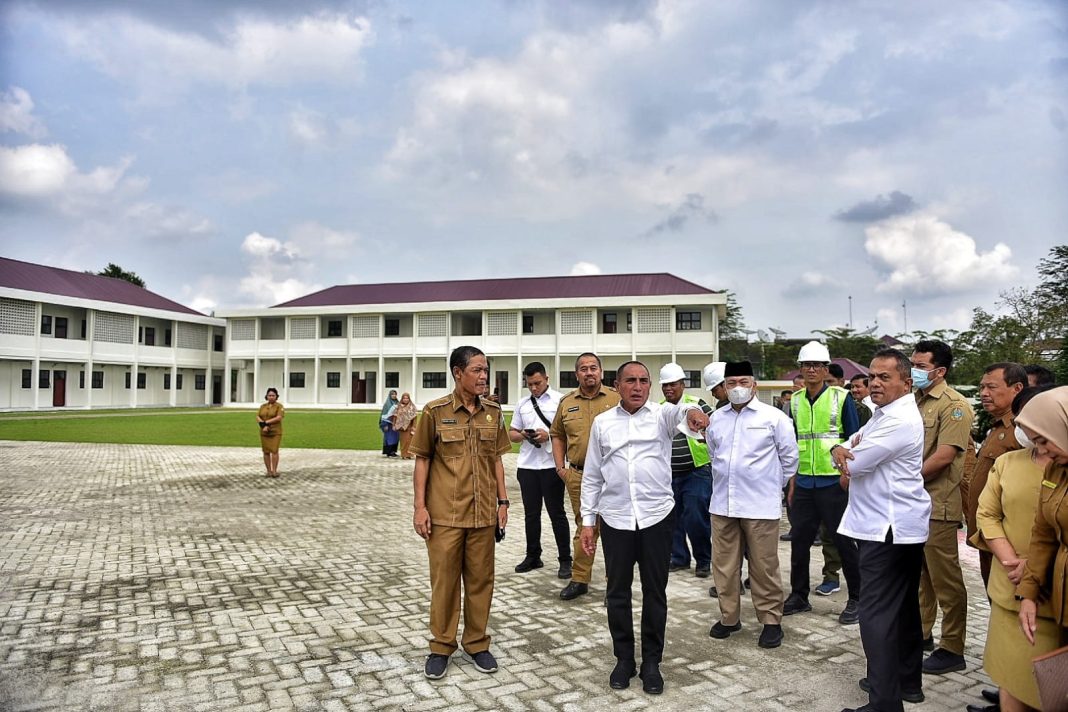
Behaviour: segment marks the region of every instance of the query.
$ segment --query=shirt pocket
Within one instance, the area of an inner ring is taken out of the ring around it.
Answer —
[[[482,456],[496,456],[496,450],[497,434],[498,428],[495,426],[491,427],[478,427],[478,454]]]
[[[465,447],[466,439],[464,430],[460,428],[450,428],[448,429],[439,429],[438,434],[439,441],[438,454],[445,459],[456,458],[462,458],[465,453]]]

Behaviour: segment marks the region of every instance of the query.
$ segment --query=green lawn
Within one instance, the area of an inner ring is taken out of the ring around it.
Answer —
[[[172,410],[167,411],[129,412],[104,415],[90,411],[76,413],[48,414],[38,419],[32,414],[22,414],[24,419],[0,418],[0,440],[23,440],[69,442],[259,447],[259,440],[254,411],[224,409]],[[340,412],[287,409],[282,448],[307,448],[377,450],[381,448],[382,436],[378,430],[378,412]]]

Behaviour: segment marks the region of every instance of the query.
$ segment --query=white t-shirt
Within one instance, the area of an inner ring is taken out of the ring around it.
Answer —
[[[524,469],[556,469],[552,454],[551,438],[537,448],[528,441],[522,441],[516,467]],[[535,410],[531,401],[531,394],[518,401],[515,407],[510,427],[520,431],[527,429],[550,431],[550,427],[543,422]],[[538,405],[547,420],[551,424],[563,395],[549,387],[538,399]]]

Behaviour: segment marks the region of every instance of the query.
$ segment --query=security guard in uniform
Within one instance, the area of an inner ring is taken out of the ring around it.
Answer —
[[[427,543],[431,584],[430,627],[432,637],[424,671],[426,678],[437,679],[446,674],[450,655],[457,649],[456,634],[459,619],[462,581],[464,624],[462,644],[479,672],[495,673],[498,665],[489,650],[490,638],[487,629],[494,582],[495,533],[506,526],[509,504],[501,455],[511,450],[500,406],[483,395],[489,370],[485,354],[474,346],[460,346],[451,353],[450,366],[456,385],[452,394],[426,404],[409,449],[416,457],[414,476],[414,529]]]
[[[559,595],[564,600],[571,600],[587,593],[592,574],[594,557],[585,553],[580,539],[582,528],[581,505],[581,480],[592,423],[596,416],[619,404],[620,398],[615,390],[602,385],[602,366],[599,357],[592,353],[583,353],[576,360],[575,373],[580,386],[562,398],[550,429],[550,435],[553,441],[552,452],[557,473],[565,482],[576,523],[576,529],[573,541],[573,560],[571,580]],[[600,530],[594,529],[594,544]],[[569,465],[565,467],[565,455]]]
[[[917,343],[911,357],[913,385],[918,389],[915,396],[924,424],[924,451],[921,471],[932,505],[928,539],[925,545],[920,585],[920,604],[924,639],[933,644],[932,632],[939,606],[943,612],[940,644],[923,663],[923,673],[940,674],[964,670],[966,666],[963,654],[967,623],[967,595],[958,554],[957,532],[963,515],[959,489],[973,420],[973,409],[962,395],[947,385],[945,379],[952,362],[952,349],[942,341],[926,340]]]

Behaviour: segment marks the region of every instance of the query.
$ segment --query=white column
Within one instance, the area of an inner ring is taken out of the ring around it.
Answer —
[[[33,409],[36,410],[40,408],[39,399],[39,385],[41,342],[41,323],[43,311],[43,304],[40,302],[35,302],[35,335],[32,381]]]
[[[557,375],[557,385],[559,388],[560,380],[560,349],[561,323],[560,310],[555,308],[554,313],[554,368]]]
[[[320,344],[322,317],[317,317],[315,321],[315,352],[313,362],[313,404],[316,405],[319,403],[319,372],[321,364],[320,355]]]
[[[248,402],[257,403],[258,394],[261,392],[261,363],[258,355],[253,358],[254,382],[254,393],[248,394],[249,398]]]
[[[677,307],[673,305],[670,309],[670,322],[671,356],[671,362],[677,362],[677,323],[676,319]]]
[[[95,348],[93,338],[93,334],[95,327],[95,309],[86,309],[86,340],[87,356],[90,367],[90,378],[95,361],[94,354]],[[90,386],[89,393],[87,397],[87,408],[92,408],[92,385],[90,380]],[[105,372],[104,392],[108,392],[107,379],[107,373]]]
[[[352,341],[354,337],[353,330],[353,316],[350,312],[346,317],[345,333],[346,337],[346,362],[344,381],[346,389],[345,400],[346,406],[351,406],[352,388]]]
[[[133,349],[134,355],[131,373],[131,383],[130,406],[136,408],[138,401],[138,391],[139,357],[140,346],[139,339],[137,338],[140,327],[140,317],[135,314],[133,329]]]
[[[631,360],[637,360],[637,340],[638,322],[635,308],[631,307],[629,311],[631,326]]]
[[[230,391],[231,377],[231,363],[227,354],[224,358],[224,370],[222,378],[222,386],[223,390],[222,397],[222,402],[225,407],[231,403]]]
[[[291,403],[288,397],[289,379],[289,363],[290,341],[290,317],[284,317],[283,350],[283,370],[282,387],[281,392],[284,394],[281,400],[286,404]]]

